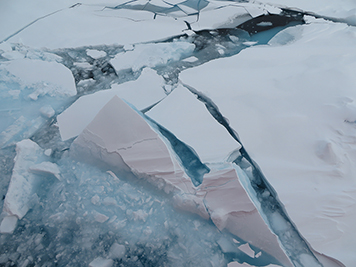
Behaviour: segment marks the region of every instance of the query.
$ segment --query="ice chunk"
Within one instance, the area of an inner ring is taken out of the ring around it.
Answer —
[[[356,196],[355,192],[356,184],[352,174],[355,170],[356,159],[352,149],[346,148],[356,131],[345,122],[345,118],[355,113],[355,76],[350,74],[356,68],[355,61],[347,56],[354,53],[352,49],[356,44],[349,34],[355,35],[355,29],[340,24],[322,23],[315,23],[308,26],[302,25],[286,31],[290,36],[277,36],[270,46],[255,46],[244,50],[239,54],[229,58],[214,60],[200,66],[182,71],[180,78],[182,82],[195,88],[211,98],[219,108],[222,114],[228,118],[231,127],[237,130],[245,147],[259,165],[266,177],[276,190],[289,215],[301,233],[315,249],[344,261],[345,266],[353,263],[343,250],[336,249],[333,244],[338,243],[340,247],[347,247],[356,240],[353,225],[355,215],[348,206],[346,198],[355,203]],[[273,44],[289,43],[282,47]],[[326,215],[333,210],[334,217]],[[294,49],[295,53],[290,54],[290,49]],[[345,97],[354,102],[345,101]],[[318,49],[323,46],[323,51]]]
[[[244,244],[238,247],[241,250],[251,257],[253,257],[251,258],[255,257],[255,253],[251,248],[247,242],[246,244]]]
[[[24,86],[35,86],[38,88],[30,95],[31,99],[36,100],[40,96],[47,95],[54,96],[58,95],[63,96],[72,96],[76,95],[76,89],[74,79],[72,74],[70,70],[63,65],[59,63],[55,62],[49,62],[38,60],[23,59],[15,60],[9,62],[6,68],[9,72],[19,78]]]
[[[5,233],[12,234],[15,229],[16,228],[18,219],[17,216],[9,215],[11,216],[5,216],[2,221],[0,227],[0,233],[4,234]]]
[[[243,264],[236,262],[231,262],[226,266],[231,267],[252,267],[254,266],[247,263],[241,263]],[[280,265],[270,264],[265,267],[281,267]]]
[[[9,214],[17,216],[20,220],[26,214],[29,209],[30,201],[31,197],[33,193],[35,181],[35,175],[29,172],[28,173],[28,168],[37,163],[39,158],[42,153],[42,150],[37,144],[30,140],[24,140],[16,144],[16,150],[17,154],[15,158],[15,163],[12,174],[9,187],[6,195],[3,210]]]
[[[183,42],[175,41],[177,42],[167,43],[138,44],[133,51],[127,51],[116,55],[115,58],[110,61],[114,67],[117,72],[124,69],[131,69],[134,71],[138,71],[144,67],[148,67],[153,68],[157,66],[162,66],[167,64],[168,62],[177,61],[186,56],[191,55],[195,48],[194,44],[187,42]]]
[[[40,163],[29,167],[29,171],[36,174],[51,174],[59,180],[61,180],[60,171],[57,164],[50,162],[45,162],[45,161]]]
[[[186,191],[192,187],[190,179],[186,176],[176,160],[162,139],[137,112],[116,96],[114,96],[104,107],[93,120],[72,144],[71,151],[73,156],[83,160],[83,154],[87,160],[91,160],[97,163],[104,162],[109,165],[115,170],[130,170],[139,176],[148,177],[155,183],[164,182],[164,190],[172,191],[170,190]],[[92,159],[87,155],[92,155]]]
[[[102,51],[91,49],[87,49],[87,55],[95,59],[98,59],[106,56],[108,54],[104,51]]]
[[[147,214],[146,212],[142,210],[139,210],[132,213],[133,216],[135,221],[140,220],[144,222],[145,222],[148,216],[148,212]]]
[[[27,128],[25,124],[26,122],[26,118],[23,116],[18,117],[13,123],[0,133],[0,145],[1,147],[7,144],[11,141],[13,137],[19,134],[25,129]]]
[[[223,162],[234,150],[238,150],[241,146],[229,134],[211,115],[203,103],[198,100],[197,97],[186,88],[180,84],[170,95],[145,114],[173,133],[178,139],[192,147],[196,151],[202,162]],[[203,138],[196,138],[197,134],[205,137]]]
[[[91,203],[95,205],[99,205],[100,203],[100,197],[98,195],[94,195],[91,199]]]
[[[52,153],[52,149],[46,149],[44,152],[45,155],[49,157]]]
[[[213,170],[204,176],[204,180],[197,195],[204,197],[204,202],[215,225],[221,230],[226,229],[235,235],[243,239],[249,241],[249,243],[259,248],[273,256],[286,266],[293,266],[280,246],[276,235],[272,233],[262,216],[261,216],[245,190],[235,169],[228,164],[219,170]],[[251,253],[251,251],[246,252]]]
[[[217,243],[221,249],[224,253],[236,253],[237,249],[236,245],[231,241],[233,240],[228,239],[225,237],[221,237],[221,238],[217,240]]]
[[[204,12],[201,12],[198,21],[191,24],[191,25],[194,30],[213,29],[230,28],[234,28],[250,19],[251,19],[251,15],[241,6],[231,4],[231,2],[221,7],[218,7],[217,4],[221,5],[219,0],[215,2],[211,2],[208,6]]]
[[[124,245],[121,245],[117,243],[115,243],[110,247],[109,256],[110,258],[115,259],[120,259],[125,256],[126,250],[126,249]]]
[[[113,262],[114,263],[112,259],[105,259],[101,257],[99,257],[93,260],[93,261],[89,263],[89,267],[109,267],[113,266]]]
[[[95,220],[96,221],[100,223],[102,223],[106,222],[109,218],[109,217],[103,214],[96,211],[94,211],[92,212]]]
[[[164,98],[166,95],[162,88],[164,84],[164,79],[155,72],[154,70],[146,68],[142,72],[141,76],[136,81],[132,81],[121,84],[114,84],[110,90],[100,91],[90,95],[83,96],[76,101],[76,102],[57,117],[58,124],[61,136],[64,141],[80,134],[93,119],[100,110],[115,94],[121,97],[134,105],[140,110],[148,107]],[[89,105],[91,109],[87,109]]]
[[[198,61],[198,58],[194,56],[192,56],[190,57],[185,59],[182,61],[189,62],[194,62]]]
[[[203,183],[196,189],[175,159],[175,155],[161,138],[142,116],[115,95],[104,107],[73,143],[70,150],[71,155],[81,160],[89,160],[97,165],[104,161],[113,170],[129,170],[133,172],[139,177],[143,177],[165,191],[175,193],[173,199],[176,207],[198,214],[205,218],[209,218],[209,213],[213,221],[221,230],[225,228],[231,232],[270,254],[287,266],[291,266],[289,260],[279,246],[276,236],[272,234],[246,193],[239,181],[235,170],[229,163],[220,170],[215,170],[204,176]],[[125,211],[136,221],[146,221],[147,213],[140,209],[136,211]],[[191,93],[187,92],[190,97],[195,98]]]
[[[268,14],[268,11],[261,6],[255,6],[250,4],[246,4],[245,6],[244,4],[244,7],[249,14],[254,18],[262,15]]]
[[[26,27],[21,31],[8,40],[8,42],[15,43],[21,43],[33,47],[46,47],[51,49],[73,47],[90,46],[106,44],[106,45],[115,44],[129,44],[157,40],[180,34],[185,27],[184,21],[178,21],[171,17],[165,16],[158,16],[154,19],[154,12],[140,11],[131,12],[124,10],[129,16],[122,16],[123,12],[116,12],[119,10],[106,8],[107,2],[105,4],[97,2],[95,5],[76,5],[75,8],[65,8],[55,13],[50,16],[46,16],[32,24],[31,27]],[[12,33],[28,23],[22,23],[14,29]],[[55,38],[48,38],[48,36],[55,36]],[[115,14],[122,13],[118,16]],[[6,29],[2,28],[2,31]]]
[[[40,112],[44,117],[49,118],[53,117],[55,113],[55,111],[50,105],[47,105],[43,106],[41,109],[40,107]]]
[[[246,263],[242,263],[242,264],[238,262],[231,262],[226,266],[229,267],[251,267],[251,265]]]
[[[113,206],[117,205],[117,201],[113,198],[111,197],[107,197],[103,200],[103,204],[109,206]]]

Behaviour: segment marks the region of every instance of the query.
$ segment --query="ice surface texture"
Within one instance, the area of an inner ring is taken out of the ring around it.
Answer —
[[[29,10],[27,1],[15,0],[0,10],[0,191],[3,195],[0,231],[0,265],[35,266],[320,266],[352,266],[356,259],[352,249],[356,239],[353,229],[356,199],[355,169],[355,77],[355,4],[347,3],[341,7],[329,1],[290,1],[275,5],[244,1],[112,1],[78,4],[69,0],[51,4],[36,0],[39,8]],[[9,14],[17,18],[10,24]],[[304,9],[288,8],[286,4]]]

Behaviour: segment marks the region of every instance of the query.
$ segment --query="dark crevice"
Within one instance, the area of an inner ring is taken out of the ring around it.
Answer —
[[[221,113],[215,103],[201,92],[190,86],[183,84],[186,88],[196,95],[198,100],[205,104],[206,108],[216,121],[222,125],[237,142],[241,145],[240,154],[233,162],[245,172],[250,184],[253,189],[258,201],[261,205],[261,209],[267,220],[267,223],[271,229],[279,238],[288,256],[295,266],[304,266],[298,257],[300,255],[307,254],[313,257],[315,262],[321,265],[302,236],[301,236],[296,227],[289,217],[283,205],[279,200],[277,193],[265,177],[256,162],[253,161],[242,144],[235,130],[231,128],[228,121]],[[269,215],[274,213],[279,214],[291,227],[289,233],[281,233],[278,227],[274,227],[272,219]]]
[[[186,172],[191,179],[192,183],[196,186],[200,185],[203,181],[203,176],[211,171],[206,165],[202,163],[194,149],[180,140],[172,133],[167,129],[156,122],[147,116],[144,117],[155,126],[158,130],[170,143],[171,147],[178,157]]]
[[[264,31],[272,29],[272,28],[281,27],[288,25],[289,23],[296,22],[304,23],[303,17],[303,13],[295,11],[285,10],[280,14],[271,14],[263,15],[256,17],[241,24],[237,28],[247,31],[251,34],[255,34]]]
[[[7,41],[11,38],[18,34],[38,21],[46,18],[57,13],[62,11],[66,9],[73,8],[79,5],[82,5],[79,3],[76,4],[71,6],[67,8],[63,8],[55,11],[43,16],[36,19],[23,27],[14,33],[4,39],[5,40],[0,41],[0,44]]]

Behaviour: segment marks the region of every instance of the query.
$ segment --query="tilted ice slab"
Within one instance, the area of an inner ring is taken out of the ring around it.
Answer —
[[[195,187],[181,166],[179,159],[163,136],[157,133],[154,125],[116,96],[114,96],[100,111],[94,119],[74,141],[70,149],[72,157],[88,161],[100,166],[104,166],[116,172],[125,171],[133,172],[136,176],[146,179],[167,193],[172,192],[175,205],[179,208],[198,214],[204,218],[211,218],[220,230],[226,229],[273,256],[285,266],[292,266],[284,251],[280,247],[277,237],[271,232],[247,194],[239,179],[236,170],[231,164],[227,164],[219,169],[212,169],[209,174],[205,174],[203,182],[199,187]]]
[[[355,166],[355,126],[356,110],[355,103],[356,97],[354,86],[356,81],[353,73],[355,69],[355,29],[342,24],[332,24],[318,19],[309,25],[299,26],[285,30],[270,41],[270,45],[245,49],[239,54],[230,58],[216,60],[195,68],[184,71],[180,74],[181,80],[211,98],[223,115],[229,119],[230,126],[237,131],[243,144],[254,160],[258,163],[266,177],[276,190],[291,218],[302,234],[316,250],[341,260],[347,267],[355,262],[353,253],[349,248],[354,247],[356,238],[354,229],[356,197]]]
[[[226,229],[230,232],[273,256],[281,262],[285,266],[293,266],[283,250],[282,250],[275,234],[271,232],[261,215],[258,211],[245,190],[233,164],[226,164],[223,168],[214,170],[204,176],[204,180],[196,194],[200,197],[202,197],[211,219],[218,228],[220,230]]]
[[[33,193],[33,189],[35,182],[35,175],[28,171],[30,167],[38,163],[38,160],[42,152],[40,147],[35,143],[29,140],[24,140],[16,144],[18,145],[16,147],[17,154],[15,158],[15,164],[13,169],[13,173],[11,178],[9,188],[6,195],[4,203],[4,211],[10,215],[14,215],[21,219],[22,219],[29,209],[29,205],[30,199]]]
[[[153,70],[148,68],[145,68],[138,79],[134,81],[130,81],[122,84],[113,84],[111,89],[100,91],[93,94],[82,96],[68,108],[57,117],[58,125],[62,140],[66,140],[78,136],[94,118],[97,114],[114,95],[117,95],[123,99],[131,103],[140,110],[147,108],[163,99],[166,96],[164,88],[164,79]]]
[[[178,161],[173,157],[162,139],[145,121],[141,116],[118,97],[114,96],[100,111],[93,120],[74,141],[70,150],[73,156],[80,159],[84,157],[87,160],[101,162],[110,166],[116,171],[120,170],[132,172],[138,176],[152,176],[155,183],[162,183],[162,187],[167,194],[173,190],[181,192],[193,193],[193,187],[189,178],[180,167]]]
[[[204,104],[197,99],[197,97],[186,88],[180,85],[162,101],[145,114],[171,132],[179,139],[193,148],[203,163],[209,163],[225,162],[233,152],[242,148],[229,134],[208,112]],[[196,138],[200,136],[203,138]]]

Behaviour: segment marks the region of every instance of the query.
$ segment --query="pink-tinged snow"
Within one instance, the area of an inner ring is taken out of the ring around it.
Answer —
[[[221,169],[214,170],[205,175],[203,183],[196,189],[182,168],[173,152],[162,136],[155,132],[143,117],[115,95],[99,112],[93,120],[74,141],[71,147],[71,153],[72,157],[105,165],[115,171],[130,170],[138,176],[147,180],[167,193],[171,192],[175,193],[173,199],[176,207],[198,214],[204,218],[210,218],[220,230],[226,229],[261,249],[272,255],[286,266],[292,266],[289,260],[280,246],[276,236],[269,229],[246,192],[240,181],[236,171],[229,163]]]
[[[351,248],[356,246],[356,234],[354,230],[354,223],[356,219],[356,153],[356,104],[356,77],[354,73],[356,66],[356,29],[343,24],[334,24],[319,20],[311,20],[312,24],[287,29],[280,33],[265,46],[251,47],[232,57],[213,61],[198,67],[184,71],[179,75],[182,82],[202,92],[213,100],[230,124],[239,134],[242,143],[275,189],[291,218],[303,235],[317,251],[336,258],[351,267],[355,259]]]
[[[57,118],[59,128],[62,139],[66,140],[79,135],[94,118],[97,114],[114,95],[117,95],[126,101],[132,104],[140,110],[148,107],[166,97],[164,89],[164,79],[153,70],[147,68],[142,71],[141,75],[137,80],[128,82],[121,84],[113,84],[111,89],[96,92],[96,93],[84,96],[81,97],[62,113]]]

